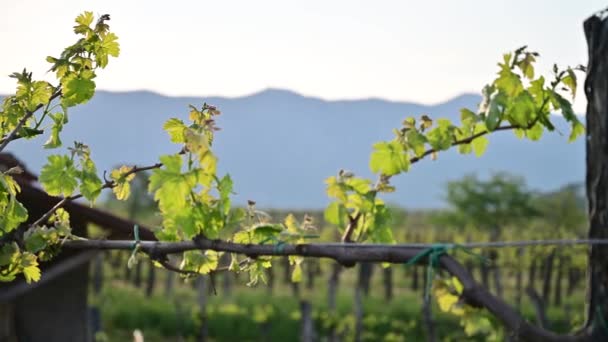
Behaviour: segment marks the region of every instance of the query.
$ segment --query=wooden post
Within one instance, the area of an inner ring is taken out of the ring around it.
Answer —
[[[363,325],[363,317],[364,313],[362,300],[363,294],[363,284],[361,284],[361,279],[360,279],[355,287],[354,298],[354,314],[355,318],[354,337],[354,341],[358,342],[362,341]]]
[[[559,256],[558,260],[557,269],[557,273],[555,278],[554,291],[554,305],[557,307],[561,306],[562,290],[562,285],[563,271],[565,263],[565,257],[563,256]]]
[[[515,304],[518,311],[521,307],[521,303],[523,290],[523,272],[521,268],[522,267],[517,267],[515,273],[516,271],[515,277],[516,275],[515,294]],[[516,254],[519,260],[523,259],[524,251],[522,247],[516,249]]]
[[[314,331],[314,326],[312,316],[312,306],[310,302],[306,300],[300,301],[301,323],[301,334],[300,338],[301,342],[310,342],[314,341],[315,334]]]
[[[208,295],[207,286],[207,280],[203,276],[199,276],[196,281],[198,293],[198,300],[200,309],[200,313],[201,325],[199,331],[198,342],[204,342],[208,340],[208,326],[206,310],[207,299]]]
[[[359,283],[365,297],[367,297],[369,294],[371,279],[373,273],[373,269],[374,265],[368,262],[364,262],[359,264]]]
[[[391,301],[393,297],[393,270],[392,265],[391,267],[387,267],[383,269],[383,273],[384,293],[384,297],[387,302]]]
[[[332,265],[332,269],[330,273],[330,277],[328,283],[328,310],[331,316],[335,318],[337,314],[336,310],[337,300],[337,291],[339,283],[340,274],[343,267],[338,263],[333,261]],[[338,340],[338,337],[336,332],[335,325],[332,324],[329,330],[329,337],[330,341],[334,342]]]
[[[543,303],[548,307],[550,302],[551,288],[551,282],[553,274],[554,262],[556,251],[554,247],[550,254],[545,260],[544,272],[543,277],[543,288],[542,295]]]
[[[584,30],[588,45],[588,56],[587,76],[584,86],[587,99],[586,132],[586,141],[587,163],[586,185],[589,215],[589,228],[588,237],[594,239],[608,239],[608,20],[605,13],[594,15],[585,21]],[[595,340],[608,340],[608,333],[605,327],[608,317],[608,245],[595,245],[590,247],[590,253],[588,271],[588,281],[589,297],[586,328],[592,329]]]
[[[422,314],[423,322],[425,329],[427,340],[429,342],[436,342],[437,340],[435,325],[432,315],[432,304],[429,296],[428,300],[423,292],[424,299],[423,300]],[[422,277],[425,279],[427,277]]]
[[[153,293],[155,287],[156,277],[156,268],[151,260],[148,263],[148,276],[146,282],[146,292],[145,292],[147,297],[151,297]]]
[[[166,275],[165,288],[165,297],[170,299],[173,295],[175,277],[175,273],[171,271],[165,271]]]

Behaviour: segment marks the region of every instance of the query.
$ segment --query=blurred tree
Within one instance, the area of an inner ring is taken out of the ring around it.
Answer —
[[[523,223],[527,220],[540,214],[539,210],[534,205],[534,195],[527,188],[523,178],[503,173],[495,173],[487,181],[479,180],[476,175],[469,175],[460,180],[448,182],[446,199],[451,209],[447,214],[441,215],[445,223],[462,227],[471,225],[479,229],[490,230],[494,239],[498,236],[501,228],[514,224]]]
[[[543,221],[550,227],[552,231],[559,230],[563,232],[574,233],[579,236],[583,236],[586,228],[587,216],[586,202],[583,184],[568,184],[555,191],[537,195],[534,201],[537,209],[542,217]]]

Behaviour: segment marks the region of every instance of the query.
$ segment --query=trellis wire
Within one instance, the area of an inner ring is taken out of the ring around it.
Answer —
[[[320,243],[315,245],[331,247],[342,247],[347,248],[354,247],[359,248],[363,247],[376,248],[380,247],[385,248],[393,248],[397,249],[406,248],[420,248],[422,249],[431,248],[438,245],[453,246],[458,246],[470,249],[493,248],[523,247],[544,246],[558,246],[581,245],[608,245],[608,239],[549,239],[547,240],[531,240],[509,241],[468,242],[458,243],[411,243],[389,244],[377,244],[371,243],[361,244],[339,243]]]

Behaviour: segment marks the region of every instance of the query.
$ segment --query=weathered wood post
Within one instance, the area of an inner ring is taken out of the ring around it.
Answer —
[[[301,323],[300,340],[302,342],[311,342],[315,340],[314,325],[312,314],[312,306],[310,301],[306,300],[300,300]]]
[[[584,86],[585,93],[588,101],[586,120],[587,125],[586,138],[587,165],[586,186],[588,200],[589,220],[589,230],[588,237],[596,239],[608,239],[608,19],[605,11],[587,19],[584,24],[584,30],[588,45],[588,59],[587,76]],[[594,340],[608,340],[608,333],[606,326],[608,318],[608,245],[595,245],[590,247],[590,253],[588,271],[588,284],[589,298],[587,314],[586,329],[591,329]]]
[[[198,301],[200,309],[200,315],[201,325],[199,329],[198,342],[204,342],[208,340],[208,333],[207,310],[208,291],[207,284],[207,280],[203,276],[199,276],[195,282],[198,292]]]
[[[337,292],[339,284],[340,275],[342,270],[342,266],[337,262],[333,262],[328,283],[328,310],[332,318],[338,317],[337,316],[336,308],[337,304]],[[335,321],[329,329],[329,341],[334,342],[338,340],[338,338],[335,327]]]

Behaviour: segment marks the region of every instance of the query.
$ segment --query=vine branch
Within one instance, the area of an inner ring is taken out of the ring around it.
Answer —
[[[397,248],[389,248],[349,243],[348,247],[334,244],[285,244],[279,249],[272,245],[242,244],[219,240],[212,240],[199,236],[192,241],[168,242],[144,241],[140,242],[140,250],[145,253],[175,254],[191,250],[213,250],[219,252],[234,253],[248,256],[252,258],[263,256],[299,256],[332,259],[340,263],[373,262],[386,262],[396,264],[403,264],[416,257],[424,248],[409,247]],[[517,338],[533,341],[592,341],[591,332],[586,330],[570,335],[560,335],[536,326],[528,322],[514,309],[506,303],[492,294],[475,280],[463,265],[449,255],[442,255],[439,260],[439,266],[460,280],[464,289],[462,295],[464,301],[473,306],[485,308],[501,321]],[[64,248],[92,250],[98,249],[131,250],[133,245],[133,241],[127,240],[74,240],[64,242]],[[425,258],[417,262],[427,262]]]

